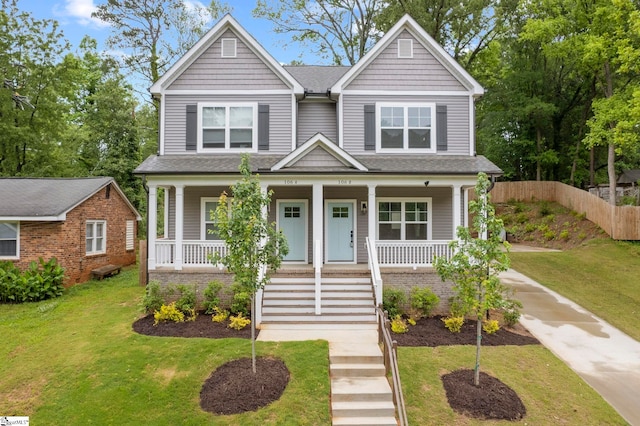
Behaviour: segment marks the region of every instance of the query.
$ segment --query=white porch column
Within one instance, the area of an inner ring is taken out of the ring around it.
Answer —
[[[375,242],[376,240],[376,213],[377,209],[376,202],[376,184],[368,184],[368,199],[367,203],[368,213],[368,236],[370,241]]]
[[[320,247],[324,247],[323,240],[324,231],[323,224],[323,212],[324,208],[323,193],[323,185],[320,183],[314,183],[312,189],[312,200],[313,206],[312,211],[313,225],[313,247],[316,247],[316,241],[320,241]],[[320,259],[324,259],[324,256],[320,256]]]
[[[175,224],[175,247],[174,270],[182,270],[183,262],[183,240],[184,218],[184,186],[180,185],[175,187],[176,191]]]
[[[147,266],[148,270],[156,270],[156,245],[157,223],[157,187],[154,185],[149,185],[148,216],[148,233],[147,237],[148,241]]]
[[[452,196],[453,202],[453,233],[452,238],[455,239],[457,238],[456,233],[458,227],[462,225],[461,216],[461,185],[455,184],[453,187],[453,198]]]
[[[163,214],[164,219],[163,223],[164,233],[164,238],[167,239],[169,238],[169,221],[170,199],[170,192],[169,187],[163,187],[164,203],[164,210]]]
[[[464,207],[463,226],[464,226],[468,228],[469,226],[469,188],[465,188],[463,191],[464,199]]]

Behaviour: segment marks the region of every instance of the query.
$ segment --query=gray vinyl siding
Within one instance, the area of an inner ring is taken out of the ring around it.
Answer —
[[[365,151],[364,140],[364,105],[374,104],[378,102],[391,102],[401,104],[411,102],[421,102],[447,105],[447,118],[448,146],[446,154],[469,155],[470,144],[469,125],[469,95],[455,96],[405,96],[397,95],[379,96],[355,95],[345,94],[343,98],[343,116],[344,136],[343,148],[352,155],[369,154],[374,151]]]
[[[270,147],[269,152],[286,154],[291,152],[292,126],[291,95],[281,95],[263,94],[257,92],[252,95],[226,95],[222,96],[204,95],[167,95],[165,99],[164,148],[164,154],[183,154],[187,153],[185,146],[186,124],[186,105],[192,105],[201,102],[232,103],[245,102],[269,105],[269,137]]]
[[[406,29],[394,40],[366,67],[344,89],[351,90],[454,90],[466,90],[462,84],[422,45]],[[413,58],[398,58],[397,51],[397,39],[413,39]]]
[[[303,168],[322,167],[345,167],[344,164],[337,159],[331,154],[326,151],[322,148],[317,147],[312,151],[310,152],[302,158],[295,163],[289,169]]]
[[[319,132],[336,143],[337,139],[337,125],[336,104],[327,102],[303,102],[298,104],[298,129],[297,146],[301,145],[314,135]]]
[[[244,90],[287,89],[288,87],[248,46],[229,29],[204,52],[169,86],[169,90],[226,90],[235,88]],[[233,58],[221,58],[221,38],[237,38],[237,56]]]
[[[453,225],[452,188],[443,187],[415,188],[381,187],[377,187],[376,192],[376,198],[394,197],[410,199],[413,197],[432,197],[432,233],[431,238],[435,240],[451,240],[453,235]]]

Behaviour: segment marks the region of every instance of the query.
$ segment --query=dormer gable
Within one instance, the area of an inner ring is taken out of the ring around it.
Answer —
[[[315,168],[326,168],[337,169],[341,168],[362,171],[368,170],[364,165],[334,143],[321,133],[317,133],[303,144],[273,166],[270,171],[281,171],[286,169],[303,167],[307,170]]]
[[[262,47],[231,15],[227,14],[190,49],[155,83],[151,86],[150,91],[153,95],[159,95],[175,84],[180,88],[184,85],[176,84],[184,74],[188,74],[188,78],[183,79],[192,85],[197,84],[198,76],[202,77],[211,76],[212,72],[211,62],[229,61],[239,58],[243,49],[256,57],[255,66],[264,67],[272,73],[274,79],[297,95],[302,96],[304,91],[301,85]],[[238,66],[237,71],[241,72],[244,67]],[[202,87],[194,87],[194,89],[202,89]]]
[[[425,49],[461,86],[465,90],[475,97],[480,96],[485,92],[482,86],[465,70],[412,18],[408,15],[404,15],[378,42],[366,55],[334,84],[331,89],[331,95],[337,98],[343,90],[371,66],[378,57],[388,49],[393,49],[396,53],[396,59],[401,60],[412,59],[417,49]]]

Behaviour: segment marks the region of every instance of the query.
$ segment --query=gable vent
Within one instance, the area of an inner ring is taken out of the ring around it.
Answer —
[[[413,56],[413,40],[409,39],[398,39],[398,58],[412,58]]]
[[[221,57],[230,58],[235,58],[237,53],[237,39],[221,39]]]

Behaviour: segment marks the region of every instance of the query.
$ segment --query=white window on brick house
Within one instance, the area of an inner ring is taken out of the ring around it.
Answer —
[[[9,258],[14,259],[19,257],[19,222],[0,222],[0,258]]]
[[[101,254],[106,252],[106,221],[102,220],[86,221],[86,254]]]
[[[133,220],[127,220],[126,223],[126,248],[125,248],[127,251],[134,250],[135,240],[135,225]]]

